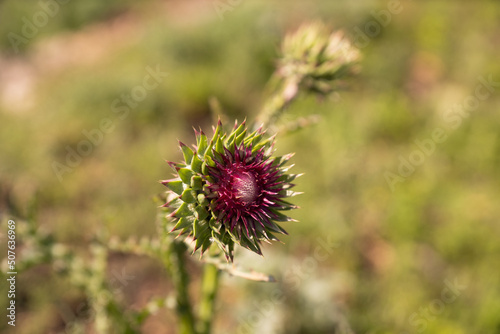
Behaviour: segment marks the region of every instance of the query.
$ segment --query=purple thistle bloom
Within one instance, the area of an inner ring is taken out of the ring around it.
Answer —
[[[277,228],[271,220],[280,218],[273,210],[287,205],[280,198],[285,196],[279,194],[285,181],[279,181],[280,171],[278,167],[272,164],[273,160],[265,159],[262,148],[252,155],[251,147],[245,148],[236,146],[233,154],[226,148],[224,154],[218,155],[214,167],[209,167],[209,174],[214,181],[207,186],[213,193],[214,200],[212,209],[217,214],[217,218],[233,233],[241,238],[243,232],[247,238],[259,238],[257,231],[264,232],[268,228]],[[282,233],[287,234],[283,229],[278,229]]]
[[[221,125],[220,121],[209,144],[203,132],[196,132],[197,144],[194,151],[180,143],[185,158],[185,163],[170,163],[177,173],[178,178],[162,181],[169,189],[169,201],[164,205],[175,225],[172,231],[180,229],[180,234],[186,234],[196,240],[195,249],[201,248],[202,253],[214,242],[222,249],[228,259],[232,261],[234,242],[261,255],[260,241],[278,240],[272,233],[288,234],[274,221],[293,221],[279,211],[297,208],[283,199],[297,194],[288,189],[294,186],[290,182],[299,175],[285,174],[289,167],[282,166],[293,156],[271,157],[273,138],[264,138],[264,134],[260,129],[248,135],[244,123],[235,126],[231,133],[221,134]]]

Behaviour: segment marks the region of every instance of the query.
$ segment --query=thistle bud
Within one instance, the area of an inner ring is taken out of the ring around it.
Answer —
[[[279,63],[279,71],[280,75],[286,78],[293,77],[297,78],[295,82],[314,92],[325,94],[332,92],[338,87],[340,80],[350,76],[357,72],[357,66],[360,56],[359,52],[345,36],[342,31],[338,31],[330,33],[324,25],[320,23],[315,23],[302,26],[294,33],[287,35],[282,45],[282,57]],[[299,89],[293,86],[288,88],[291,91]]]

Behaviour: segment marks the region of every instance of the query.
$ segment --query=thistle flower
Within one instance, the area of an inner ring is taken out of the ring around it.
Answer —
[[[289,167],[284,166],[293,154],[272,158],[274,138],[267,138],[261,128],[248,135],[245,122],[240,125],[236,124],[229,134],[222,133],[222,125],[220,120],[209,143],[205,133],[196,131],[197,145],[192,149],[180,142],[185,161],[181,163],[168,162],[176,170],[177,178],[161,181],[169,190],[165,207],[174,225],[172,231],[180,231],[180,235],[190,236],[196,241],[194,250],[201,249],[202,255],[214,241],[224,253],[227,259],[233,261],[234,243],[262,255],[260,245],[262,241],[278,240],[274,234],[287,234],[285,230],[275,222],[293,221],[280,211],[297,208],[284,199],[297,194],[289,189],[293,187],[292,181],[299,175],[287,174]]]

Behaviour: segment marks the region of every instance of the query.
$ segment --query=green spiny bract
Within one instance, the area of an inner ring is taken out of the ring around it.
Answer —
[[[161,181],[168,189],[165,207],[174,226],[172,231],[179,231],[179,235],[185,235],[195,240],[195,250],[200,249],[202,254],[215,242],[224,253],[228,260],[233,261],[234,243],[262,255],[260,245],[262,241],[278,240],[274,234],[286,234],[285,230],[275,222],[293,221],[280,211],[297,208],[283,199],[298,194],[290,190],[293,186],[292,182],[298,175],[286,173],[290,167],[284,166],[293,154],[272,158],[274,138],[266,137],[264,132],[260,129],[248,134],[244,121],[241,125],[236,124],[229,134],[223,133],[220,120],[210,141],[203,132],[195,131],[197,143],[193,150],[182,143],[179,144],[184,156],[184,163],[168,163],[177,172],[174,179]]]

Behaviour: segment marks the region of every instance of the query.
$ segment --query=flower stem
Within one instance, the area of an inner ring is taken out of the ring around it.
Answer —
[[[200,307],[200,313],[199,317],[200,321],[199,326],[199,334],[210,334],[211,330],[212,321],[214,314],[214,309],[219,279],[220,274],[218,268],[213,264],[206,263],[204,266],[204,269],[202,281],[202,292]]]
[[[178,316],[180,329],[179,333],[184,334],[197,334],[195,327],[195,323],[188,291],[189,281],[189,277],[185,265],[185,253],[187,248],[184,242],[175,240],[171,242],[169,267],[169,271],[176,289],[177,296],[176,297],[176,311]]]
[[[267,100],[262,109],[257,117],[256,125],[258,126],[262,125],[267,128],[272,128],[279,117],[292,101],[297,97],[299,90],[299,85],[302,79],[300,76],[290,76],[292,77],[278,79],[280,82],[277,89],[275,91]]]

